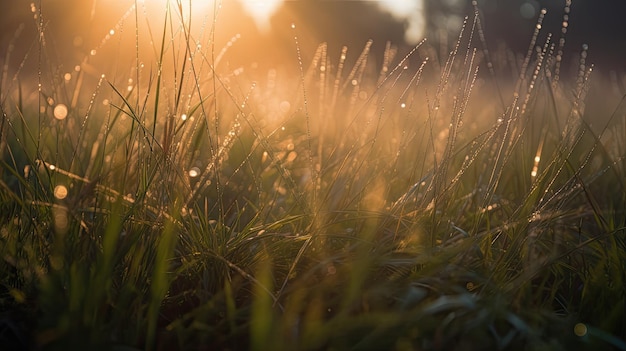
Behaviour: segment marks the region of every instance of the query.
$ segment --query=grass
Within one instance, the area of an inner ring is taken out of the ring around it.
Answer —
[[[80,69],[62,81],[44,26],[23,61],[7,55],[1,87],[0,172],[0,342],[14,349],[190,349],[317,350],[321,349],[458,350],[491,349],[626,349],[625,284],[626,125],[623,100],[598,116],[585,109],[587,92],[596,87],[585,49],[580,53],[580,72],[561,78],[560,44],[536,30],[527,57],[507,59],[508,52],[487,52],[479,16],[469,18],[451,55],[442,57],[424,42],[403,58],[388,45],[382,65],[372,65],[369,42],[359,55],[345,49],[339,58],[322,43],[306,63],[296,38],[292,58],[275,70],[250,72],[225,65],[229,52],[206,48],[215,44],[211,25],[195,34],[183,8],[172,3],[162,15],[163,27],[140,32],[141,11],[133,8],[120,20],[128,29],[116,32],[120,47],[128,40],[135,49],[118,56],[111,73],[89,75],[98,57],[86,57]],[[56,109],[61,103],[69,109],[66,118],[54,119]],[[34,77],[21,68],[20,62],[36,66]],[[151,47],[138,46],[145,34],[151,36]]]

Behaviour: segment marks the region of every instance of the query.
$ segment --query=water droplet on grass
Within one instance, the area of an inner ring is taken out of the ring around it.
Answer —
[[[189,173],[189,177],[194,178],[199,176],[201,171],[200,170],[198,167],[193,167],[189,170],[188,175]]]
[[[586,335],[588,331],[588,330],[585,324],[581,323],[577,323],[574,327],[574,332],[576,336],[582,337]]]
[[[68,194],[68,188],[63,185],[57,185],[54,189],[54,195],[56,199],[62,200],[66,198]]]

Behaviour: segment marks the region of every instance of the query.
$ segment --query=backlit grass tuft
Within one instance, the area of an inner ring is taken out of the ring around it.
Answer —
[[[371,43],[334,53],[324,43],[315,49],[300,47],[295,27],[292,57],[282,58],[270,70],[229,66],[229,48],[237,43],[237,36],[222,50],[215,46],[216,16],[201,25],[187,20],[185,9],[172,2],[156,20],[133,6],[121,17],[115,31],[69,73],[53,54],[53,35],[42,26],[24,58],[7,55],[1,85],[0,166],[0,342],[12,349],[253,349],[260,350],[383,349],[405,350],[494,349],[625,349],[625,164],[626,141],[623,99],[597,113],[585,107],[593,89],[606,89],[587,59],[587,48],[581,48],[577,71],[568,76],[560,58],[563,44],[537,29],[526,57],[487,50],[480,18],[469,16],[449,56],[441,55],[425,41],[403,55],[388,43],[383,59],[371,55]]]

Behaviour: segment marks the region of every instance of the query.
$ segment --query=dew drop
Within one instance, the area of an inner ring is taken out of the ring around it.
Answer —
[[[574,327],[574,332],[577,336],[581,337],[586,335],[588,331],[586,325],[582,323],[577,323]]]
[[[95,49],[93,49],[90,51],[90,55],[92,56],[95,56],[97,52]]]
[[[181,116],[181,120],[186,121],[187,119],[187,115],[186,114],[182,114]]]
[[[406,105],[405,103],[401,103],[400,107],[401,105],[401,109],[402,107],[403,109],[407,106]]]
[[[55,118],[58,120],[62,120],[66,118],[68,114],[68,109],[66,105],[62,104],[59,104],[55,106],[54,111],[53,113]]]
[[[291,26],[292,29],[295,29],[296,27],[295,23],[292,23]]]
[[[54,189],[54,195],[56,199],[62,200],[66,198],[68,194],[68,190],[66,186],[62,185],[57,185]]]
[[[64,80],[67,82],[71,80],[71,74],[69,73],[65,73],[64,76]]]
[[[199,176],[201,171],[200,170],[198,167],[193,167],[189,170],[188,175],[189,173],[189,177],[194,178]]]

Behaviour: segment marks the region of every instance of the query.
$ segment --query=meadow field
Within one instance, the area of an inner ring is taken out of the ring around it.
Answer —
[[[594,67],[589,47],[567,48],[567,16],[560,33],[544,33],[541,25],[545,12],[529,30],[527,54],[487,46],[479,9],[469,14],[449,52],[425,40],[405,52],[391,43],[370,43],[337,51],[323,42],[316,46],[303,45],[303,32],[296,23],[283,31],[289,39],[280,54],[267,50],[246,51],[240,36],[219,40],[219,12],[198,21],[184,2],[172,0],[153,13],[134,2],[94,44],[69,53],[60,39],[47,29],[46,7],[32,3],[32,19],[17,31],[3,52],[0,98],[0,349],[12,350],[626,350],[626,77],[622,68]],[[383,45],[384,54],[372,52],[373,45]]]

